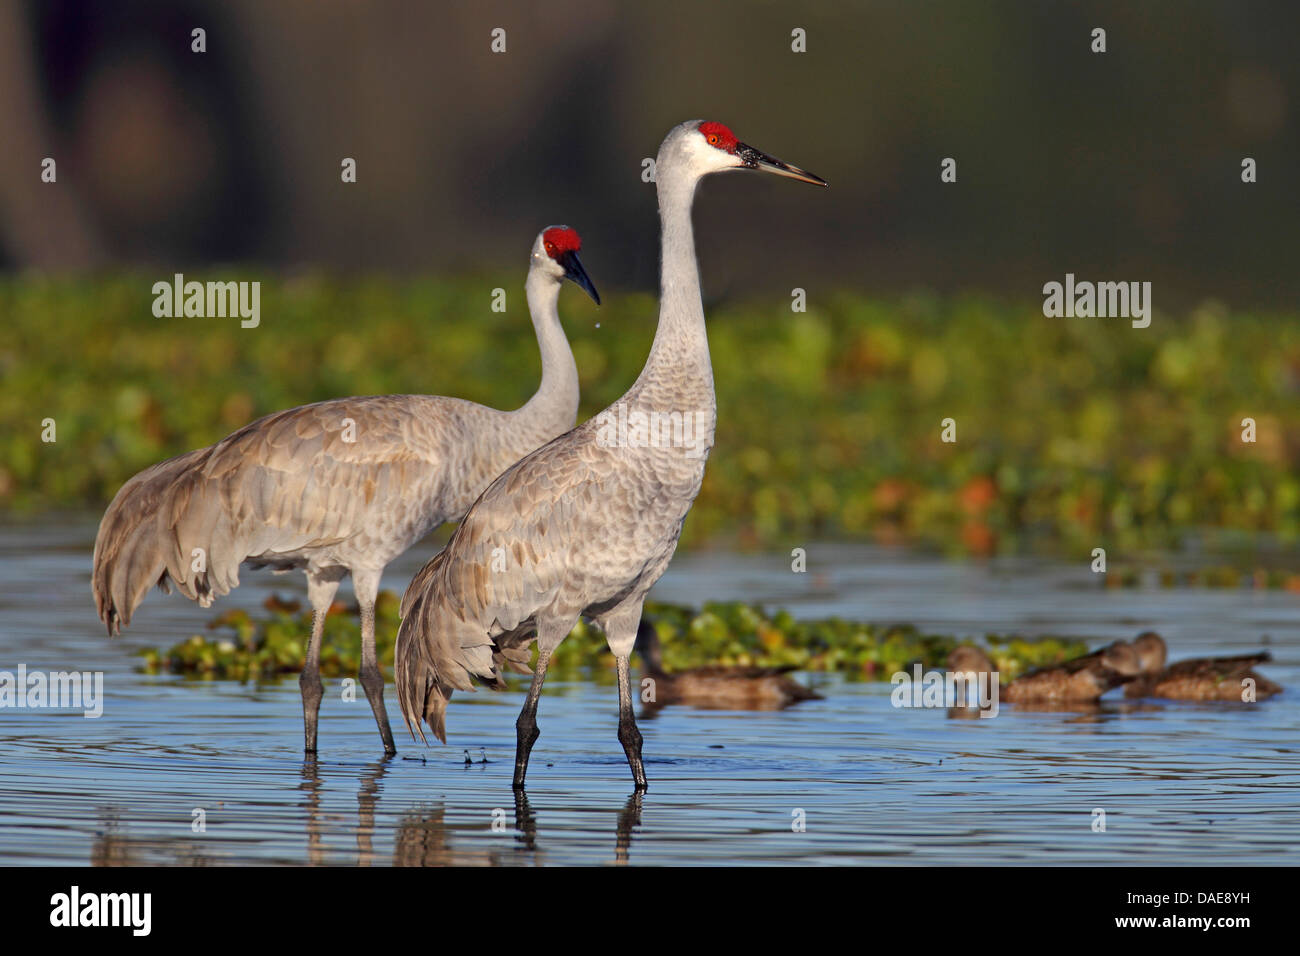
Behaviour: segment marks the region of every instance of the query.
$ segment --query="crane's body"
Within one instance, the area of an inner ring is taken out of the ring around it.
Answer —
[[[445,742],[445,707],[454,689],[470,690],[474,680],[502,688],[501,668],[526,669],[534,637],[539,650],[532,683],[518,722],[514,787],[522,790],[531,748],[538,735],[535,714],[550,655],[584,614],[601,626],[617,662],[620,700],[619,733],[638,791],[647,787],[632,707],[628,666],[646,594],[671,561],[686,516],[700,488],[716,422],[716,408],[691,219],[695,185],[708,173],[735,168],[759,168],[824,185],[819,179],[740,144],[722,124],[691,122],[672,129],[658,152],[656,175],[662,230],[661,310],[651,353],[639,378],[615,405],[523,458],[488,486],[444,549],[415,576],[404,597],[395,660],[399,700],[409,729],[422,735],[422,719]],[[674,416],[697,423],[689,442],[631,441],[610,426],[611,420]],[[507,556],[504,568],[492,565],[494,552]]]
[[[552,437],[553,421],[512,422],[510,414],[465,401],[422,395],[385,395],[328,400],[264,416],[211,446],[172,458],[135,475],[120,490],[102,523],[96,563],[110,585],[96,592],[104,615],[115,632],[127,624],[148,587],[162,580],[204,606],[238,586],[240,564],[325,575],[331,568],[380,570],[443,521],[463,514],[499,470]],[[159,535],[175,548],[168,554],[156,541],[149,561],[110,570],[115,558]],[[205,570],[195,571],[192,550],[202,548]],[[128,509],[145,505],[146,521]]]
[[[525,290],[542,354],[542,383],[534,397],[517,411],[501,411],[459,399],[420,395],[391,395],[335,399],[267,415],[213,445],[172,458],[135,475],[118,492],[102,520],[95,544],[92,586],[99,614],[112,634],[125,626],[151,586],[172,587],[204,606],[238,586],[240,565],[305,570],[315,619],[302,678],[306,750],[314,753],[321,688],[318,664],[324,618],[341,580],[350,573],[361,610],[363,640],[361,677],[387,751],[395,753],[374,646],[374,603],[385,566],[441,523],[461,517],[491,480],[511,463],[574,425],[578,402],[577,370],[556,310],[560,284],[569,277],[596,295],[575,254],[581,243],[572,229],[553,227],[538,235]]]

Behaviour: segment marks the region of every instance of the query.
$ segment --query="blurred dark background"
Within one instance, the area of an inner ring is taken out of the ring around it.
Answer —
[[[825,193],[725,177],[702,192],[696,215],[709,296],[801,285],[887,293],[918,287],[1037,299],[1042,283],[1072,270],[1082,278],[1152,280],[1158,308],[1215,297],[1239,307],[1300,302],[1300,146],[1296,118],[1300,103],[1300,4],[1235,2],[902,2],[866,4],[556,0],[544,3],[267,2],[0,0],[0,109],[7,144],[0,152],[0,264],[5,269],[73,270],[242,263],[275,269],[442,274],[522,262],[539,226],[562,220],[582,230],[601,286],[653,289],[658,265],[653,187],[640,182],[641,164],[673,123],[691,117],[719,118],[758,147],[819,173],[833,184]],[[38,181],[44,156],[58,159],[58,187]],[[359,183],[340,183],[342,157],[358,160]],[[957,159],[958,183],[940,183],[940,160]],[[1240,182],[1243,156],[1258,161],[1258,183]],[[1106,28],[1108,53],[1090,52],[1090,30]],[[507,29],[507,53],[489,51],[493,27]],[[207,30],[207,53],[190,52],[192,28]],[[794,27],[806,29],[808,53],[789,50]]]

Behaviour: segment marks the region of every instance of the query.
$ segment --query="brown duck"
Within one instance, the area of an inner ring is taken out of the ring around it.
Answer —
[[[822,699],[820,695],[788,676],[797,667],[705,666],[669,674],[663,670],[659,637],[653,624],[643,618],[637,633],[635,649],[641,656],[645,676],[653,681],[654,700],[647,703],[657,706],[678,703],[704,708],[747,710],[775,710],[805,700]]]
[[[1155,697],[1178,700],[1243,702],[1243,680],[1254,680],[1255,700],[1263,700],[1280,692],[1283,688],[1252,670],[1257,665],[1272,659],[1268,652],[1228,657],[1187,659],[1166,667],[1167,645],[1157,632],[1147,631],[1138,636],[1133,643],[1141,661],[1142,675],[1126,687],[1125,694],[1131,697]]]
[[[1137,652],[1128,642],[1118,641],[1105,648],[1061,664],[1042,667],[1026,673],[1000,688],[1000,695],[1003,700],[1015,703],[1046,703],[1094,701],[1111,688],[1136,678],[1142,666]],[[972,645],[961,645],[948,656],[949,671],[982,673],[996,671],[986,653]]]

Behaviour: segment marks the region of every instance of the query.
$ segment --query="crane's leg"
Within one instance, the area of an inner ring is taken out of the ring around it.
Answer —
[[[532,681],[524,705],[516,722],[517,736],[517,746],[512,786],[515,791],[524,791],[526,773],[532,747],[540,735],[536,720],[536,715],[539,699],[552,650],[541,647],[539,642],[539,652]]]
[[[617,657],[619,692],[619,723],[618,736],[627,757],[634,780],[634,790],[642,793],[648,789],[641,753],[643,739],[636,725],[633,709],[630,685],[629,664],[628,655]]]
[[[354,588],[360,607],[362,639],[362,651],[360,679],[372,709],[387,755],[397,754],[384,700],[385,681],[377,659],[375,632],[375,601],[377,596],[381,571],[353,570]]]
[[[569,632],[576,621],[538,623],[538,656],[531,685],[523,707],[516,723],[517,735],[517,747],[512,788],[517,791],[523,790],[531,749],[540,735],[536,720],[538,704],[550,659],[555,649]]]
[[[338,578],[314,573],[308,570],[308,596],[314,612],[312,629],[304,665],[299,681],[303,704],[306,754],[315,754],[317,749],[317,727],[319,710],[324,688],[319,675],[320,649],[325,620],[338,586]]]
[[[642,737],[636,725],[632,699],[629,660],[635,641],[641,616],[642,608],[639,602],[634,607],[618,609],[603,621],[607,642],[616,658],[619,690],[619,720],[618,737],[624,749],[634,780],[634,792],[645,792],[648,788],[642,758]]]

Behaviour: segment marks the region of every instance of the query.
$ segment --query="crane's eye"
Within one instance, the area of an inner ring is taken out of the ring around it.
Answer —
[[[555,250],[555,246],[553,242],[547,241],[544,245],[547,252],[553,254]]]
[[[717,134],[709,134],[707,138],[709,144],[714,146],[718,146],[720,141]]]

